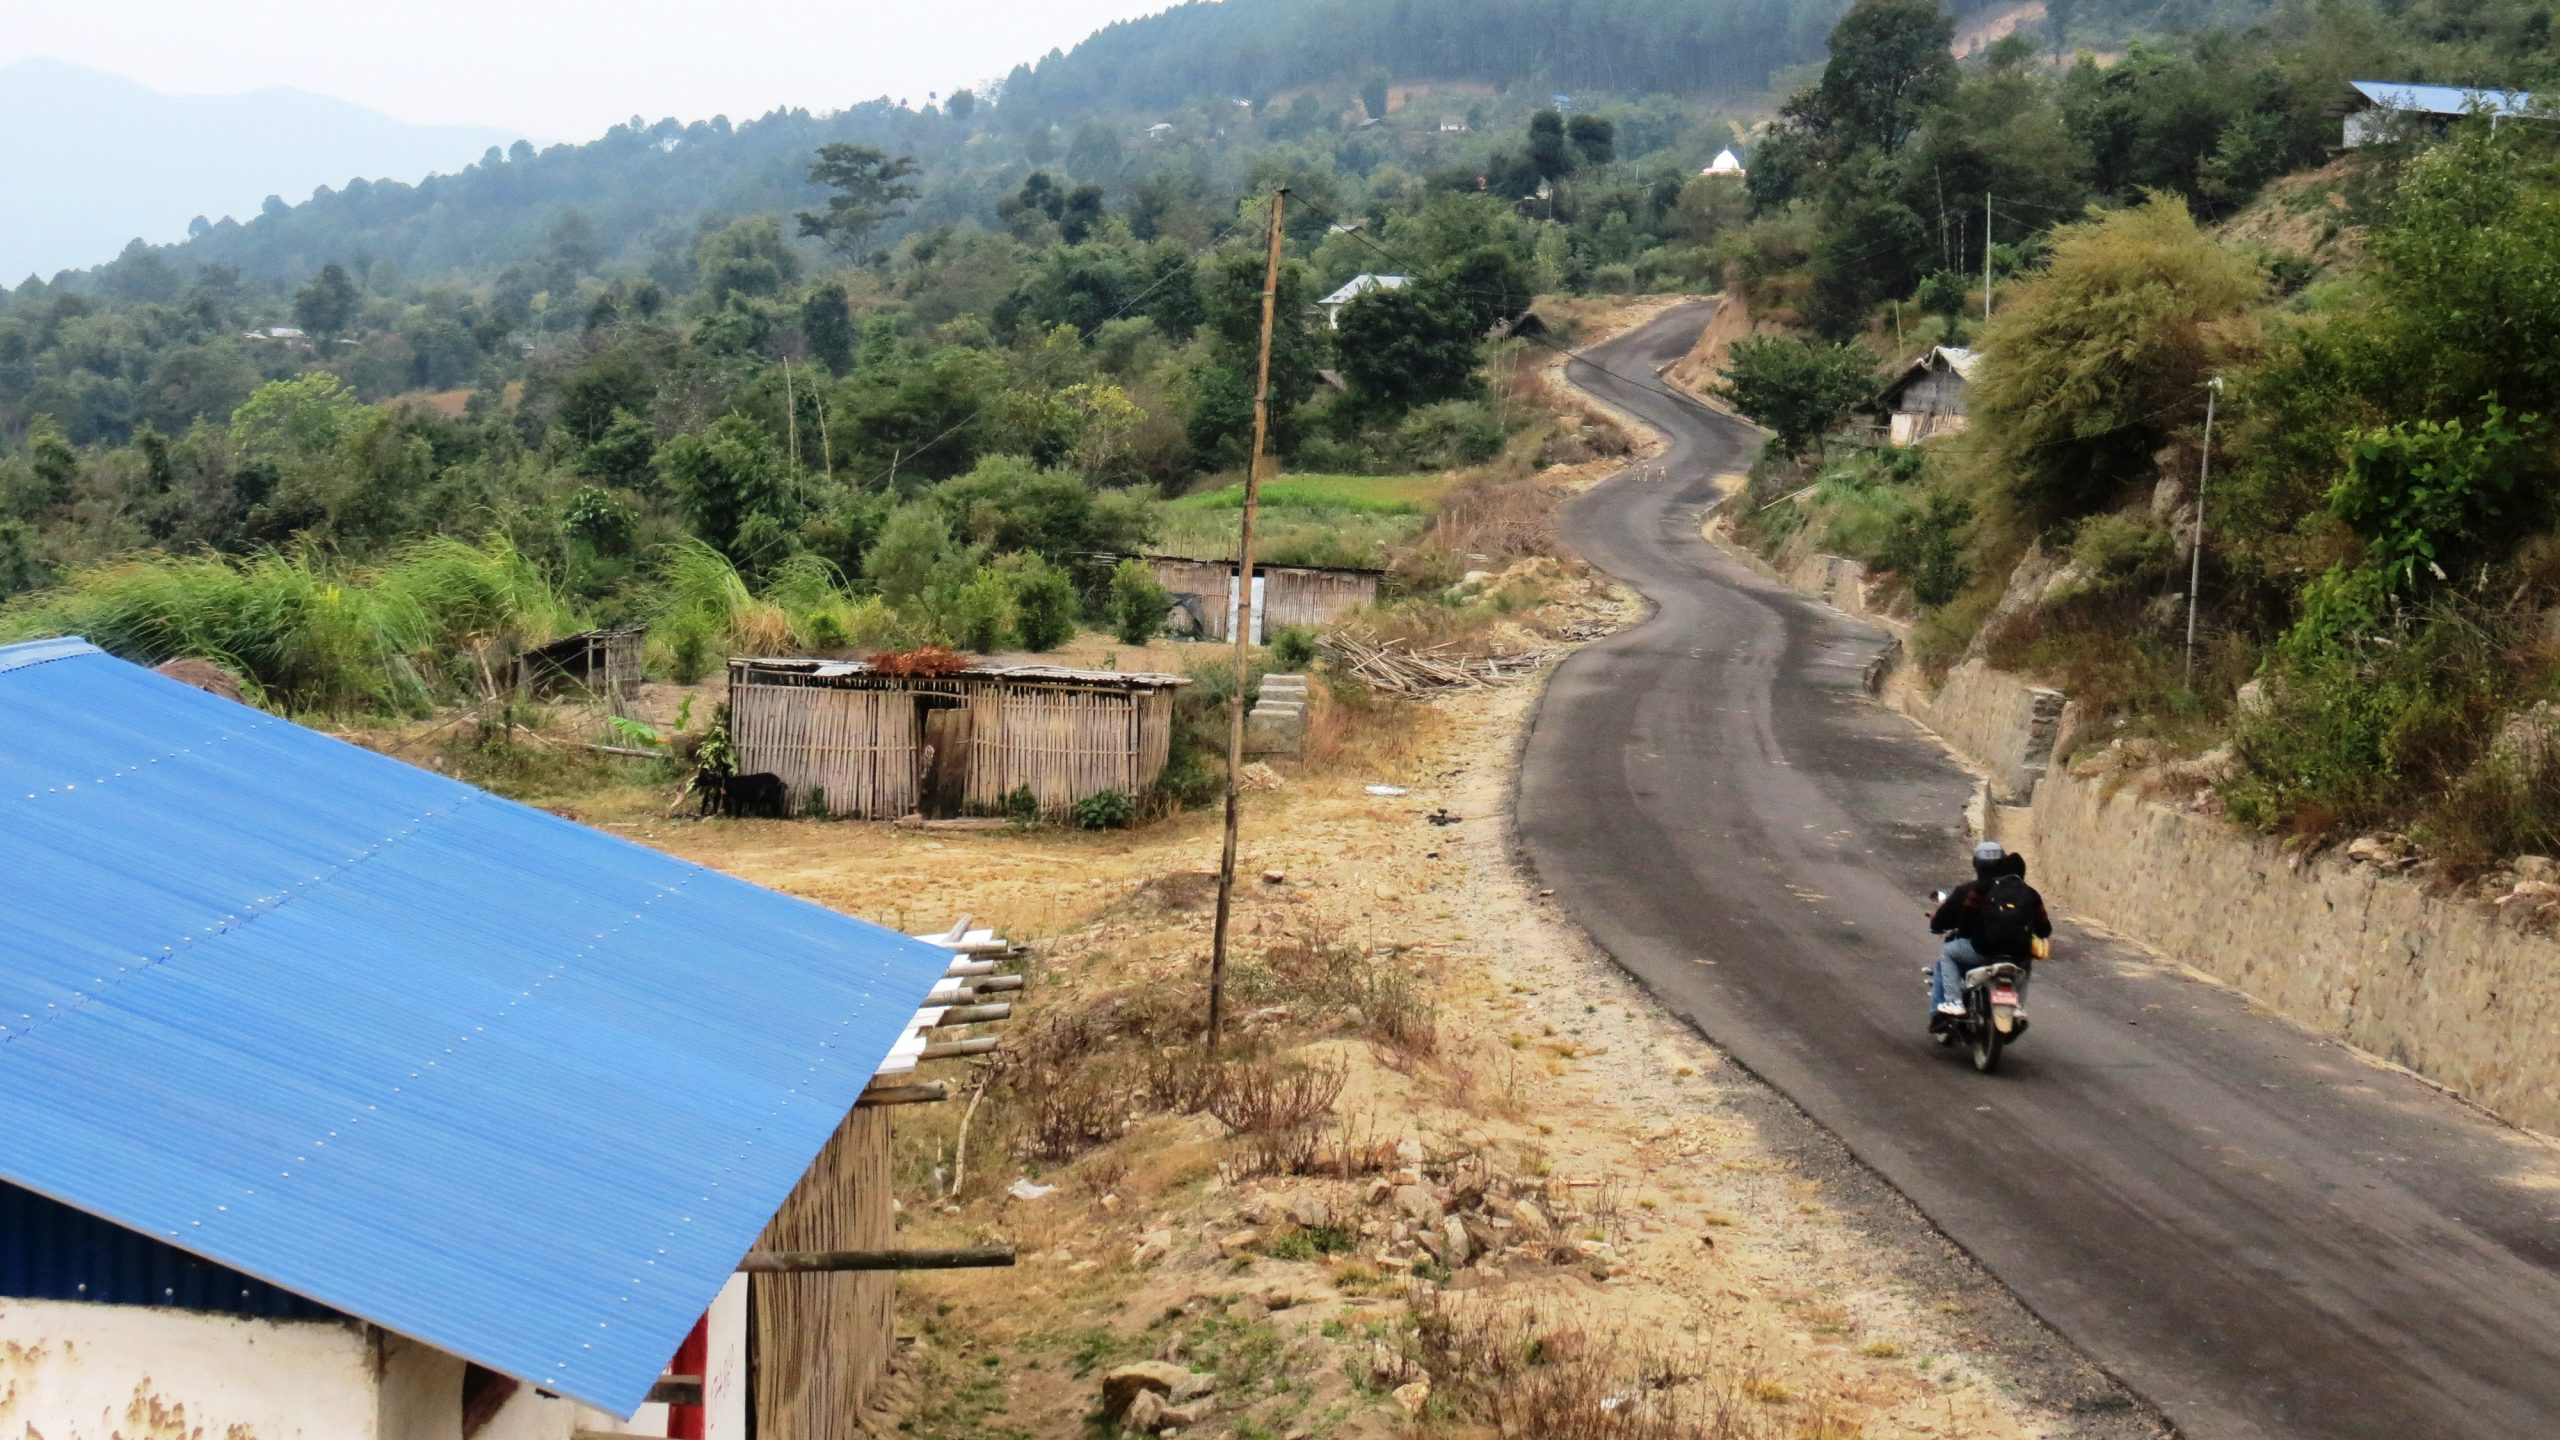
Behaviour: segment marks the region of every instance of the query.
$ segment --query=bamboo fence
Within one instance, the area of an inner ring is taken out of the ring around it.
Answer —
[[[890,1273],[755,1274],[750,1281],[755,1363],[755,1434],[802,1440],[863,1440],[862,1410],[887,1370],[893,1340],[895,1275]],[[890,1124],[884,1109],[853,1109],[769,1224],[755,1248],[778,1251],[888,1250],[896,1241],[890,1169]]]
[[[773,774],[782,779],[796,807],[815,794],[828,814],[887,820],[911,813],[918,801],[921,713],[912,692],[788,684],[737,683],[733,677],[729,728],[739,774]]]

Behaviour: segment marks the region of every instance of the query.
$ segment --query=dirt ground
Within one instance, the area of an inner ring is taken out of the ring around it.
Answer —
[[[1511,758],[1537,689],[1526,683],[1350,719],[1329,767],[1278,767],[1278,785],[1247,796],[1236,920],[1238,962],[1316,943],[1411,976],[1430,1000],[1437,1042],[1419,1056],[1354,1036],[1323,1014],[1283,1024],[1282,1057],[1344,1068],[1332,1133],[1391,1161],[1370,1174],[1246,1178],[1224,1127],[1209,1115],[1151,1115],[1073,1162],[1040,1164],[981,1144],[959,1203],[944,1208],[956,1103],[917,1113],[902,1142],[902,1200],[915,1243],[1011,1241],[1025,1253],[1017,1271],[915,1278],[902,1291],[903,1377],[880,1428],[925,1436],[1085,1435],[1112,1364],[1159,1355],[1210,1368],[1222,1385],[1203,1435],[1463,1433],[1467,1418],[1426,1401],[1411,1419],[1415,1315],[1462,1316],[1506,1306],[1544,1346],[1562,1334],[1723,1410],[1719,1427],[1665,1433],[1816,1437],[2021,1436],[2057,1433],[2005,1397],[1932,1296],[1907,1293],[1814,1181],[1775,1157],[1730,1102],[1742,1079],[1686,1027],[1656,1011],[1514,868],[1506,825]],[[964,912],[1034,947],[1022,1024],[1115,994],[1177,992],[1205,965],[1219,830],[1215,814],[1191,814],[1136,833],[923,833],[868,823],[661,821],[639,791],[591,800],[587,819],[699,862],[903,929],[937,927]],[[1522,1200],[1540,1209],[1564,1246],[1524,1249],[1512,1234],[1458,1266],[1399,1237],[1405,1187],[1464,1197],[1469,1167],[1490,1175],[1517,1231]],[[1631,619],[1624,603],[1586,586],[1565,606]],[[1298,1233],[1341,1237],[1333,1255],[1277,1242]],[[1018,1178],[1059,1189],[1026,1201],[1004,1189]]]

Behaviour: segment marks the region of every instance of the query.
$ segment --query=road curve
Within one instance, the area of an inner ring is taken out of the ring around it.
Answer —
[[[1574,383],[1665,431],[1666,455],[1597,488],[1567,510],[1567,542],[1657,608],[1645,624],[1577,653],[1552,677],[1524,752],[1516,822],[1528,860],[1598,943],[1668,1007],[1826,1127],[2045,1320],[2197,1440],[2505,1440],[2560,1436],[2560,1168],[2552,1148],[2207,985],[2066,927],[2030,998],[2035,1031],[1990,1078],[1924,1038],[1922,894],[1965,871],[1961,808],[1972,783],[1917,727],[1867,701],[1860,680],[1883,635],[1759,578],[1699,536],[1719,475],[1744,467],[1757,440],[1741,425],[1670,397],[1656,368],[1688,350],[1709,310],[1681,307],[1569,368]]]

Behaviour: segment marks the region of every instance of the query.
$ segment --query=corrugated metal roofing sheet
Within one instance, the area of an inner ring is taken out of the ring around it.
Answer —
[[[525,807],[165,679],[73,640],[0,649],[0,873],[9,879],[0,939],[0,1177],[309,1298],[549,1388],[627,1415],[852,1104],[950,959],[937,949]]]
[[[2516,116],[2530,113],[2534,98],[2527,92],[2469,89],[2453,86],[2362,80],[2349,82],[2352,88],[2374,104],[2394,110],[2446,116],[2481,114]]]

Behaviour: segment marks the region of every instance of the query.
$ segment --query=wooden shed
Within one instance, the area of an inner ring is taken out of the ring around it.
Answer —
[[[730,661],[730,730],[739,774],[772,774],[784,781],[794,812],[813,810],[843,818],[894,819],[916,812],[932,817],[1003,813],[1007,797],[1027,788],[1044,814],[1061,816],[1086,797],[1114,789],[1136,800],[1153,793],[1169,757],[1175,691],[1190,682],[1179,676],[1042,666],[991,667],[938,676],[885,675],[866,662],[743,658]]]
[[[1250,640],[1262,644],[1271,632],[1286,627],[1322,628],[1377,600],[1384,571],[1352,568],[1257,565]],[[1231,637],[1230,618],[1237,604],[1236,565],[1232,560],[1210,561],[1168,556],[1146,556],[1158,580],[1191,617],[1204,638],[1222,641]]]
[[[645,631],[640,625],[597,629],[574,634],[525,651],[520,661],[522,683],[538,695],[590,695],[612,701],[626,700],[636,694],[641,682]]]
[[[1908,446],[1938,435],[1960,432],[1967,425],[1967,384],[1979,358],[1976,351],[1939,345],[1915,361],[1884,390],[1879,406],[1889,419],[1888,440],[1895,446]]]

